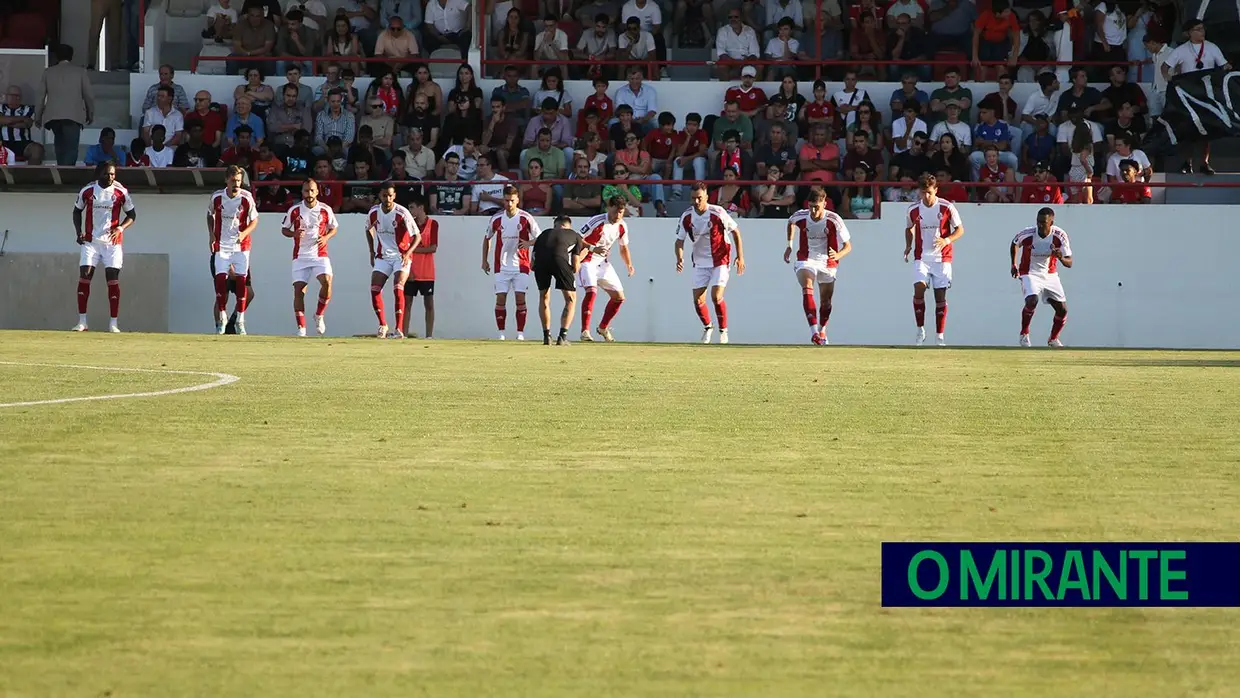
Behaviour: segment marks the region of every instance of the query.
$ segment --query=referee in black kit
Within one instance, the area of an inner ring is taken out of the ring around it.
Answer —
[[[567,332],[572,320],[576,302],[575,289],[576,274],[581,261],[591,248],[573,228],[570,217],[562,215],[555,219],[555,227],[542,232],[533,243],[533,261],[532,268],[539,291],[539,314],[543,329],[544,345],[550,345],[550,309],[549,292],[553,278],[564,298],[565,306],[561,315],[561,324],[556,345],[568,345]]]

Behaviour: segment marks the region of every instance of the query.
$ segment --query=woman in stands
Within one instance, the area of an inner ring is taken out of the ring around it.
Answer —
[[[967,156],[960,151],[958,141],[952,133],[945,133],[939,138],[938,149],[931,157],[931,171],[936,172],[941,170],[950,173],[952,181],[968,181],[971,176],[971,168]]]
[[[367,90],[365,100],[376,99],[384,104],[384,111],[398,121],[402,118],[404,111],[404,98],[395,72],[389,69],[383,72],[377,80],[373,80]]]
[[[540,106],[545,98],[553,98],[559,106],[560,113],[571,118],[573,114],[572,97],[564,90],[561,73],[559,67],[552,67],[547,69],[543,76],[539,90],[534,93],[531,104]]]
[[[1087,124],[1074,130],[1071,143],[1071,162],[1066,181],[1076,183],[1091,182],[1093,174],[1093,163],[1094,159],[1092,137],[1092,129]],[[1093,190],[1091,186],[1069,186],[1065,188],[1068,195],[1068,203],[1093,203]]]
[[[849,187],[845,187],[842,193],[840,215],[846,219],[871,219],[874,215],[875,204],[874,187],[867,184],[874,179],[874,172],[868,163],[861,160],[853,170],[853,178],[856,185]]]
[[[450,106],[456,103],[458,95],[465,94],[469,99],[473,109],[481,111],[483,103],[483,92],[476,82],[473,69],[468,63],[464,63],[457,69],[455,86],[450,90],[447,98]]]
[[[603,202],[609,201],[615,196],[622,196],[626,199],[627,211],[626,215],[640,216],[642,209],[642,201],[640,189],[636,184],[624,184],[618,185],[608,184],[603,186],[602,197]],[[613,177],[618,180],[626,180],[630,177],[627,167],[622,164],[616,164],[613,169]]]
[[[355,74],[361,75],[364,71],[361,63],[350,59],[363,56],[358,36],[353,32],[352,27],[347,17],[337,15],[333,22],[332,29],[324,42],[326,55],[335,57],[342,69],[349,68],[353,70]],[[393,117],[398,116],[392,112]]]
[[[784,97],[786,104],[785,120],[798,128],[798,132],[806,132],[799,127],[805,123],[805,107],[807,100],[800,94],[796,80],[792,75],[785,75],[781,80],[778,95]],[[825,97],[825,84],[823,92]]]
[[[1017,77],[1022,82],[1033,82],[1037,73],[1047,70],[1054,70],[1054,66],[1047,64],[1056,61],[1055,43],[1049,33],[1046,16],[1039,10],[1034,10],[1026,17],[1027,29],[1021,33],[1021,39]]]
[[[551,199],[551,185],[537,182],[543,178],[543,168],[542,161],[536,157],[527,160],[525,179],[534,181],[523,182],[520,186],[521,202],[522,209],[534,215],[540,215],[547,212]]]
[[[521,14],[518,9],[514,8],[508,11],[505,24],[499,33],[499,58],[506,60],[531,60],[533,39],[532,33],[526,30],[521,20]]]
[[[848,141],[852,141],[852,135],[859,130],[863,130],[870,135],[868,139],[870,148],[881,152],[885,146],[885,138],[880,115],[872,102],[867,100],[861,103],[857,111],[857,119],[847,127]]]
[[[752,204],[747,187],[740,186],[735,183],[739,178],[739,173],[734,168],[728,167],[723,172],[723,184],[708,194],[708,202],[722,207],[735,217],[749,217],[752,210]]]
[[[265,120],[267,112],[275,98],[275,93],[272,87],[263,83],[264,77],[261,70],[257,67],[248,67],[245,74],[246,82],[234,89],[234,110],[235,102],[243,96],[249,96],[252,102],[252,111],[260,118]]]
[[[435,118],[442,121],[444,97],[442,89],[432,80],[429,68],[424,64],[418,64],[415,70],[415,79],[406,92],[406,102],[412,104],[417,95],[424,95],[427,99],[427,109]]]
[[[588,133],[584,138],[584,149],[575,150],[575,158],[581,158],[587,160],[590,166],[590,177],[599,177],[607,161],[607,155],[602,151],[603,145],[603,139],[596,133]]]

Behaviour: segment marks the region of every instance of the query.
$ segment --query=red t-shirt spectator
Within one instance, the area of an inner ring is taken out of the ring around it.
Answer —
[[[733,86],[726,91],[724,100],[725,104],[729,101],[737,101],[742,112],[750,112],[761,108],[768,102],[767,97],[762,89],[756,86],[751,87],[748,91],[739,86]],[[721,109],[720,115],[725,112]]]
[[[808,102],[805,106],[805,114],[807,119],[819,119],[817,120],[827,119],[834,123],[836,114],[834,104],[828,100],[820,104],[816,102]]]
[[[699,128],[695,133],[692,140],[686,148],[684,154],[685,156],[700,155],[704,155],[710,144],[709,138],[703,129]],[[675,134],[675,145],[678,147],[689,138],[683,129]]]
[[[951,202],[967,202],[969,199],[967,188],[961,183],[957,182],[940,182],[937,194],[939,197]]]
[[[1115,203],[1137,204],[1146,203],[1152,198],[1152,191],[1150,187],[1141,183],[1117,183],[1112,186],[1112,192],[1111,201]]]
[[[1025,187],[1021,196],[1022,203],[1044,203],[1063,204],[1064,202],[1061,190],[1056,180],[1051,176],[1042,186],[1034,187]],[[1031,176],[1024,179],[1027,183],[1035,181]]]
[[[332,181],[319,181],[320,191],[319,200],[325,203],[334,211],[339,211],[343,201],[343,193],[344,187],[342,182],[332,180]]]
[[[988,9],[979,14],[975,22],[975,28],[981,29],[981,40],[991,43],[1003,42],[1009,38],[1011,33],[1020,31],[1019,24],[1014,12],[1009,12],[1006,17],[1001,17]]]
[[[653,159],[668,159],[677,143],[676,132],[669,133],[665,133],[660,129],[655,129],[648,133],[644,139],[644,149],[648,151]]]
[[[860,19],[862,8],[860,1],[855,3],[849,3],[848,14],[850,22],[853,27],[860,27]],[[884,18],[886,14],[886,6],[874,6],[869,8],[865,8],[869,13],[874,15],[876,20],[876,24],[882,27]]]
[[[613,100],[609,97],[604,97],[600,98],[596,95],[592,95],[587,97],[582,108],[578,113],[579,117],[579,128],[584,127],[584,110],[592,108],[597,109],[600,117],[600,123],[605,124],[611,120],[614,114],[615,105]]]
[[[203,141],[209,145],[214,145],[217,135],[225,129],[227,119],[222,109],[217,108],[211,108],[205,115],[201,114],[196,111],[191,111],[186,115],[184,120],[187,124],[191,121],[197,119],[203,124]]]

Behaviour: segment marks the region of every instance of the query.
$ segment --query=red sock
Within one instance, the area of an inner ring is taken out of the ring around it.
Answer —
[[[824,331],[827,326],[832,312],[832,304],[829,302],[822,305],[820,309],[820,326]]]
[[[373,309],[381,326],[386,326],[385,311],[382,296],[382,286],[372,285],[370,288]]]
[[[935,313],[936,329],[936,333],[943,334],[945,330],[946,319],[947,315],[947,302],[945,301],[941,303],[936,303]]]
[[[299,328],[305,328],[305,316],[304,311],[295,311],[295,316],[297,324]]]
[[[1020,334],[1025,335],[1029,334],[1030,326],[1036,310],[1036,306],[1032,307],[1026,306],[1022,309],[1021,322],[1021,327]]]
[[[718,326],[720,330],[727,330],[727,314],[726,301],[722,299],[718,301],[714,301],[715,312]]]
[[[393,289],[395,308],[396,328],[403,328],[404,324],[405,308],[405,296],[402,284],[396,283]]]
[[[506,306],[496,306],[494,310],[497,329],[501,332],[505,330],[507,313]]]
[[[581,309],[581,327],[583,333],[589,330],[596,291],[594,287],[586,287],[584,294]]]
[[[696,307],[696,312],[704,327],[710,327],[711,325],[708,309],[704,301],[698,301]]]
[[[120,284],[119,280],[110,280],[107,282],[110,317],[114,320],[118,318],[120,298]]]
[[[607,304],[599,327],[602,329],[608,328],[619,310],[624,301],[622,300],[610,299]]]
[[[524,304],[519,304],[516,309],[516,324],[518,333],[523,333],[526,322],[527,314],[527,306]]]
[[[925,303],[924,299],[920,299],[914,298],[913,305],[916,325],[919,327],[924,327],[925,313]]]
[[[234,291],[236,296],[236,312],[241,313],[245,312],[247,304],[247,275],[242,274],[235,277],[235,287]]]
[[[87,314],[88,300],[90,293],[91,279],[80,278],[78,284],[77,297],[79,314]]]
[[[225,312],[226,308],[228,293],[227,274],[216,274],[214,280],[216,299],[216,307],[217,313]]]
[[[808,289],[803,289],[803,309],[808,323],[811,327],[817,324],[818,319],[816,303],[814,290],[812,288]]]
[[[1057,314],[1053,317],[1052,330],[1049,339],[1053,340],[1057,340],[1066,322],[1067,313],[1066,312],[1061,315]]]
[[[323,316],[330,300],[330,297],[326,298],[320,296],[318,300],[317,308],[316,312],[316,316]]]

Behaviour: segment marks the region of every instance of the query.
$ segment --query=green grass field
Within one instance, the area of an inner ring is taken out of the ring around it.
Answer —
[[[1240,611],[1199,609],[881,609],[879,542],[894,540],[1235,540],[1240,520],[1240,353],[606,345],[547,348],[539,344],[28,333],[0,332],[0,361],[231,372],[240,382],[206,391],[136,399],[0,408],[0,696],[1069,696],[1220,696],[1240,694]],[[204,377],[0,364],[0,403],[161,390],[212,381]]]

